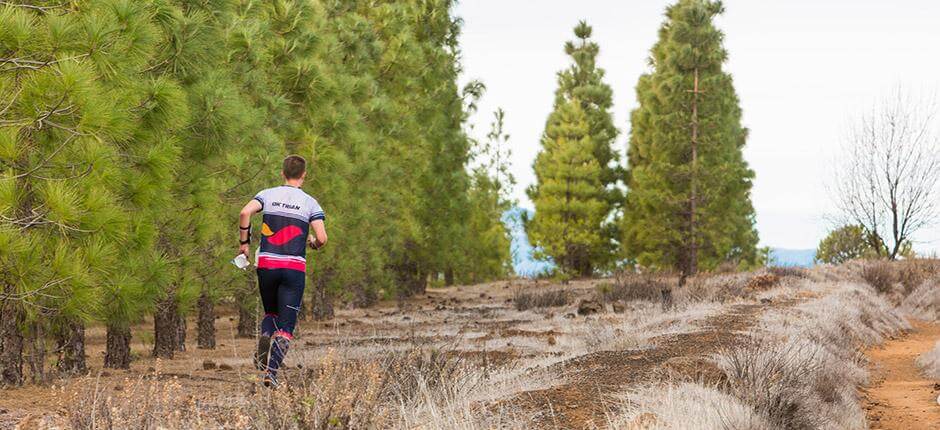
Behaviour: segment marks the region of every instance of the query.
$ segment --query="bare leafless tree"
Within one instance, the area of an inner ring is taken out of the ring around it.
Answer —
[[[840,219],[844,224],[860,224],[867,232],[872,245],[880,256],[893,260],[909,245],[914,234],[932,223],[937,213],[937,183],[940,178],[940,135],[937,131],[936,103],[933,98],[914,97],[899,88],[867,114],[860,117],[850,129],[833,187]]]

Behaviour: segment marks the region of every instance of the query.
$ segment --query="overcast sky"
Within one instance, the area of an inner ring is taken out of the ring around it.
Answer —
[[[724,69],[732,74],[744,113],[743,122],[751,131],[744,156],[756,174],[752,196],[762,245],[791,248],[814,248],[830,226],[825,215],[833,213],[825,186],[833,162],[852,118],[900,85],[915,91],[936,90],[940,81],[940,2],[923,0],[876,1],[872,0],[725,0],[726,12],[716,23],[724,31],[730,58]],[[461,0],[455,13],[465,20],[461,40],[465,81],[479,78],[489,87],[474,121],[474,135],[483,137],[496,107],[506,110],[506,129],[511,135],[512,169],[519,183],[514,191],[522,206],[532,208],[523,191],[534,179],[531,166],[539,147],[539,138],[551,108],[557,72],[570,64],[562,45],[573,37],[573,28],[581,18],[594,27],[594,39],[601,47],[598,64],[607,71],[606,82],[613,87],[615,121],[621,132],[615,147],[624,154],[629,130],[628,113],[637,106],[634,88],[640,74],[648,70],[647,59],[669,1],[649,0]],[[918,249],[940,249],[940,227],[920,233]]]

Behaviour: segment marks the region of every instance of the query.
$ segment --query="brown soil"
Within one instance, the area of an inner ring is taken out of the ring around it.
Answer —
[[[554,345],[556,337],[565,336],[564,324],[552,323],[554,312],[568,312],[569,308],[523,313],[515,312],[507,301],[517,287],[539,287],[539,281],[523,282],[516,281],[434,290],[402,303],[383,302],[370,309],[350,309],[340,306],[335,319],[327,322],[302,321],[299,330],[304,339],[292,353],[293,363],[299,368],[305,350],[310,352],[375,345],[378,351],[383,345],[414,344],[447,344],[460,349],[449,352],[480,366],[500,366],[521,360],[539,358],[533,354],[552,355],[558,351],[527,347],[533,339],[537,345]],[[805,295],[793,299],[762,303],[751,302],[730,306],[721,314],[699,321],[694,332],[657,336],[647,349],[593,352],[555,364],[548,370],[564,377],[564,382],[550,388],[528,391],[486,407],[508,406],[531,417],[531,427],[578,429],[605,426],[607,413],[616,412],[617,406],[606,399],[628,385],[656,381],[668,375],[720,383],[722,373],[707,359],[710,355],[738,344],[760,314],[770,308],[790,306],[810,296]],[[172,360],[153,360],[149,355],[153,340],[149,321],[135,328],[132,349],[136,358],[128,371],[100,369],[105,340],[103,327],[89,326],[87,342],[91,377],[54,381],[49,385],[5,389],[0,396],[0,430],[49,415],[63,418],[72,394],[99,385],[109,392],[121,391],[136,379],[170,378],[179,384],[178,395],[194,397],[206,402],[254,389],[257,376],[249,361],[255,340],[235,338],[236,326],[231,310],[216,308],[221,315],[216,321],[218,347],[214,350],[199,350],[192,346]],[[596,280],[571,282],[566,288],[583,298],[593,296]],[[206,360],[212,361],[214,368],[203,368]],[[193,341],[196,337],[193,332],[186,336]]]
[[[915,363],[916,358],[933,347],[940,338],[940,324],[923,322],[916,322],[914,330],[902,337],[887,342],[882,346],[871,349],[865,353],[872,364],[872,384],[865,392],[866,405],[870,426],[873,430],[940,430],[940,408],[937,398],[940,393],[940,384],[936,381],[928,379],[919,371]]]
[[[654,348],[640,350],[604,351],[587,354],[555,365],[567,378],[566,383],[546,389],[526,392],[509,401],[524,410],[530,411],[533,427],[542,428],[586,429],[605,427],[609,415],[616,411],[616,406],[605,400],[628,385],[653,381],[668,375],[719,383],[723,375],[706,357],[742,342],[745,331],[753,324],[757,316],[772,306],[792,306],[798,299],[772,304],[744,304],[733,306],[729,311],[698,323],[700,331],[663,336],[653,339]]]
[[[517,329],[517,325],[542,319],[538,314],[531,315],[529,320],[499,317],[498,312],[511,309],[511,297],[516,288],[542,287],[547,282],[514,280],[467,286],[428,290],[427,294],[402,302],[384,301],[368,309],[352,309],[338,303],[336,318],[329,321],[300,321],[298,327],[298,344],[288,359],[299,368],[302,353],[335,349],[339,351],[359,346],[374,346],[378,349],[391,345],[415,345],[445,344],[442,348],[470,363],[485,367],[506,365],[520,359],[533,358],[532,352],[510,345],[514,338],[523,337],[545,340],[555,332]],[[236,337],[236,312],[228,306],[216,306],[216,320],[217,348],[212,350],[197,349],[195,344],[197,324],[192,319],[189,324],[187,352],[177,352],[173,360],[154,360],[150,354],[153,346],[152,319],[133,327],[131,368],[127,370],[102,369],[106,339],[104,326],[90,325],[86,332],[86,353],[90,372],[87,377],[55,379],[46,384],[0,389],[0,429],[17,428],[56,428],[56,424],[29,424],[51,418],[53,423],[62,423],[71,400],[79,393],[101,386],[105,394],[119,392],[141,380],[172,379],[179,388],[178,395],[192,397],[210,403],[225,397],[249,392],[257,387],[257,373],[249,361],[257,340]],[[592,294],[597,280],[572,281],[567,288],[580,295]],[[502,345],[499,349],[484,348],[486,339]],[[206,361],[213,362],[215,368],[203,368]],[[445,334],[426,334],[434,329]],[[293,366],[286,372],[300,372]]]

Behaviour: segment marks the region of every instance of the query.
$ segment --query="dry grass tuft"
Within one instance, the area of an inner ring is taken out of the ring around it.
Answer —
[[[940,321],[940,279],[935,278],[921,284],[920,286],[914,289],[912,293],[906,296],[902,302],[901,309],[910,315],[917,318],[929,321]]]
[[[608,420],[609,427],[617,429],[669,430],[667,429],[704,430],[730,429],[739,430],[761,430],[771,428],[768,422],[753,411],[750,406],[714,387],[690,383],[678,383],[662,386],[647,387],[625,394],[626,410],[622,415]]]
[[[780,278],[792,277],[797,278],[808,278],[809,274],[807,269],[799,267],[785,266],[771,266],[766,268],[768,272]]]
[[[873,261],[864,265],[861,271],[861,277],[878,292],[882,294],[887,294],[892,292],[896,283],[898,282],[895,269],[890,262],[884,261]]]
[[[728,350],[718,355],[717,361],[728,377],[728,392],[745,403],[751,405],[756,413],[770,421],[773,428],[799,429],[819,429],[836,422],[833,411],[852,411],[847,422],[838,422],[846,428],[863,428],[864,416],[854,396],[856,386],[865,381],[865,373],[857,363],[842,364],[841,360],[821,345],[805,338],[783,342],[751,341],[741,347]]]
[[[754,291],[764,291],[774,287],[779,283],[779,277],[772,273],[763,273],[756,275],[750,279],[748,281],[745,287],[747,290]]]
[[[163,378],[157,373],[135,380],[125,380],[117,392],[111,393],[118,387],[102,386],[99,378],[89,376],[83,390],[64,394],[71,397],[66,415],[71,428],[79,430],[107,428],[138,428],[143,429],[166,428],[186,428],[191,425],[210,426],[218,427],[221,423],[214,421],[193,397],[178,396],[181,387],[180,382],[175,377]]]
[[[928,377],[940,380],[940,341],[938,341],[933,349],[923,354],[917,359],[916,363],[924,372]]]
[[[332,349],[312,368],[301,371],[287,370],[282,376],[283,384],[278,390],[271,390],[252,384],[249,393],[202,399],[179,395],[180,385],[176,377],[165,377],[158,372],[136,381],[129,381],[115,394],[90,380],[85,389],[73,394],[68,413],[69,423],[77,429],[116,428],[171,428],[336,429],[365,428],[411,428],[424,425],[433,428],[469,428],[484,426],[469,410],[469,405],[453,402],[453,396],[471,392],[486,378],[483,373],[463,363],[458,355],[446,351],[416,349],[380,355],[370,360],[355,360],[339,357]],[[453,410],[455,406],[465,410]]]
[[[535,308],[544,308],[566,306],[571,300],[571,294],[563,288],[554,288],[546,291],[535,291],[531,289],[520,289],[515,291],[512,298],[513,303],[516,310],[522,311]]]
[[[669,277],[625,272],[620,272],[615,275],[613,283],[601,283],[596,288],[596,296],[598,301],[602,303],[621,302],[627,302],[640,300],[657,303],[665,300],[671,291],[671,286],[673,282]]]
[[[685,286],[675,290],[676,303],[716,302],[723,303],[752,298],[758,293],[772,289],[780,284],[780,278],[772,273],[759,271],[745,273],[723,274],[702,274],[689,279]]]
[[[936,277],[940,272],[940,260],[915,258],[896,263],[898,266],[898,280],[903,288],[903,293],[905,296],[910,294],[918,287],[928,280]]]

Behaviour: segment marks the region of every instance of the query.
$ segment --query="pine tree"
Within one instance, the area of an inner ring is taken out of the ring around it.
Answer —
[[[860,225],[845,225],[831,231],[819,244],[814,258],[816,262],[827,264],[841,264],[854,259],[865,258],[877,258],[878,253],[871,243],[871,235]]]
[[[158,10],[148,2],[116,2],[114,26],[135,29],[147,37],[134,39],[146,41],[147,45],[138,47],[141,57],[136,64],[123,70],[115,79],[116,84],[130,86],[132,97],[127,101],[134,128],[133,136],[121,146],[123,158],[121,200],[125,202],[129,235],[120,252],[104,254],[112,271],[104,273],[99,284],[100,306],[96,318],[102,320],[108,329],[104,366],[111,368],[128,368],[130,364],[131,325],[140,321],[146,313],[152,311],[154,298],[169,284],[172,268],[168,259],[155,248],[159,239],[157,223],[174,203],[169,193],[175,170],[180,162],[180,150],[176,135],[188,122],[189,112],[185,94],[178,82],[152,70],[162,62],[157,46],[165,40],[156,19]],[[124,56],[123,50],[113,51],[114,56]],[[95,48],[93,43],[85,49]]]
[[[533,166],[536,174],[536,184],[527,189],[528,195],[535,205],[535,216],[525,225],[531,241],[544,254],[551,257],[566,275],[589,276],[592,272],[592,253],[603,244],[604,239],[599,228],[605,217],[606,203],[604,190],[601,184],[601,168],[593,154],[593,148],[587,116],[581,107],[579,100],[575,99],[561,105],[550,115],[542,141],[542,150],[538,155]]]
[[[154,319],[154,355],[168,358],[186,346],[186,316],[198,302],[198,347],[214,347],[214,304],[234,298],[243,317],[239,331],[251,332],[256,290],[253,274],[233,270],[227,263],[234,248],[232,216],[256,191],[277,182],[279,161],[289,152],[301,153],[312,163],[305,188],[322,202],[330,215],[331,238],[338,244],[310,256],[315,315],[329,317],[333,297],[340,295],[366,305],[379,298],[421,291],[428,279],[450,273],[463,280],[502,275],[509,249],[493,214],[506,204],[498,180],[466,171],[472,144],[464,129],[468,113],[457,85],[459,21],[452,16],[453,1],[399,2],[279,0],[275,1],[101,0],[47,8],[7,1],[0,8],[0,377],[3,383],[21,383],[25,358],[35,379],[43,377],[47,340],[55,340],[60,371],[84,371],[84,323],[98,320],[107,327],[106,367],[125,368],[130,364],[131,327],[152,312]],[[465,254],[477,255],[480,264],[470,267],[454,264]],[[484,238],[494,249],[479,249],[470,237]]]
[[[626,255],[640,265],[661,269],[675,269],[687,276],[727,261],[748,265],[758,264],[757,233],[754,228],[754,212],[749,195],[754,174],[743,159],[742,152],[748,132],[741,124],[741,111],[730,75],[721,68],[728,55],[722,45],[723,36],[711,21],[724,11],[721,2],[706,0],[681,0],[667,9],[666,20],[659,32],[659,40],[652,49],[650,61],[653,71],[640,77],[636,90],[640,106],[631,115],[632,126],[628,154],[628,188],[626,209],[622,225]]]
[[[510,151],[508,147],[509,136],[504,131],[504,110],[498,109],[494,114],[494,119],[485,141],[477,145],[475,156],[480,164],[472,172],[472,182],[468,198],[470,203],[470,215],[465,224],[470,238],[463,246],[463,255],[457,267],[456,279],[462,283],[478,283],[506,277],[512,272],[510,251],[511,239],[507,225],[503,221],[504,214],[513,207],[513,202],[510,196],[511,187],[516,183],[509,169],[509,161]]]
[[[587,117],[589,132],[593,147],[592,152],[601,168],[600,179],[606,205],[604,210],[607,217],[599,227],[604,235],[605,243],[591,251],[591,267],[603,267],[610,263],[616,254],[617,242],[621,239],[618,230],[619,213],[622,206],[624,197],[620,188],[624,175],[618,152],[612,147],[620,131],[614,126],[612,113],[613,99],[612,89],[604,81],[605,71],[597,66],[596,62],[600,49],[598,44],[591,40],[593,29],[583,20],[573,29],[577,40],[565,42],[565,52],[573,59],[570,67],[558,73],[558,87],[556,91],[555,107],[575,99],[578,100]]]
[[[2,383],[17,384],[23,381],[22,360],[25,333],[29,340],[28,362],[33,381],[45,379],[46,337],[55,336],[59,347],[59,370],[70,373],[84,371],[84,321],[97,316],[104,290],[118,283],[119,256],[124,245],[134,239],[123,198],[122,166],[123,148],[134,138],[136,90],[125,74],[146,62],[148,48],[152,42],[150,28],[137,19],[137,6],[130,2],[102,1],[65,11],[60,15],[40,9],[6,5],[0,7],[0,90],[6,107],[0,112],[0,133],[3,146],[0,209],[0,242],[4,242],[0,275],[3,284],[0,368]]]

